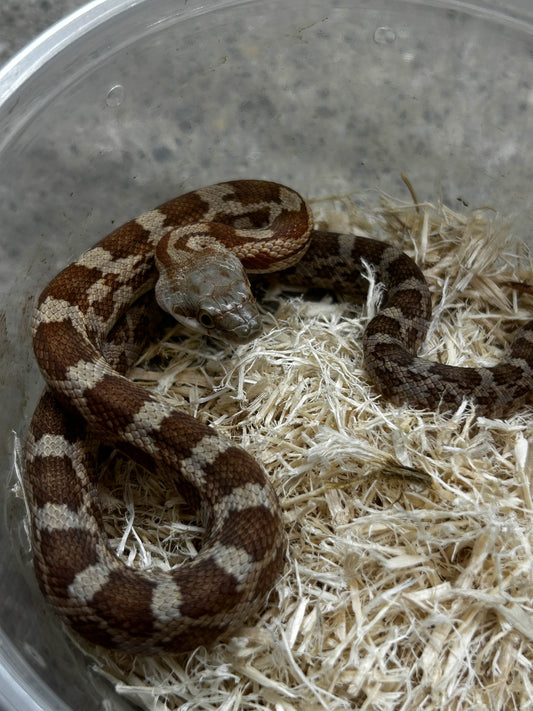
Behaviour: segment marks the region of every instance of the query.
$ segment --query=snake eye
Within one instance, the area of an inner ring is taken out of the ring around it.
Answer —
[[[211,316],[207,311],[202,309],[198,312],[197,319],[198,321],[204,328],[209,329],[214,328],[215,324]]]

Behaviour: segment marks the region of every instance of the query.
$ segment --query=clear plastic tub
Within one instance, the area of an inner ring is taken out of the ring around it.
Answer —
[[[533,12],[529,0],[498,2],[371,0],[103,0],[87,6],[43,35],[0,73],[0,196],[2,208],[0,279],[5,320],[0,316],[2,373],[1,450],[3,474],[0,561],[0,706],[9,710],[129,708],[101,679],[93,677],[41,600],[31,570],[22,504],[12,495],[14,432],[23,438],[42,385],[30,348],[29,325],[33,298],[58,269],[120,222],[188,189],[228,178],[251,177],[279,180],[310,196],[365,189],[371,202],[379,189],[399,196],[406,191],[399,174],[407,174],[421,199],[442,195],[449,204],[489,205],[514,218],[515,233],[528,239],[532,209],[533,145],[532,141]]]

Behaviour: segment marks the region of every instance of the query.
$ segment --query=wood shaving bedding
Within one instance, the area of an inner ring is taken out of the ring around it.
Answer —
[[[281,498],[290,542],[287,568],[260,619],[209,651],[201,648],[190,655],[138,658],[81,645],[92,656],[92,667],[109,678],[119,693],[150,710],[193,709],[313,711],[317,709],[492,709],[533,709],[533,493],[532,414],[525,410],[504,421],[476,418],[467,403],[450,417],[392,405],[376,394],[362,367],[361,338],[366,323],[375,311],[376,288],[369,273],[370,289],[366,307],[325,298],[316,302],[270,290],[263,301],[264,333],[255,342],[233,349],[177,329],[149,349],[132,377],[165,395],[242,446],[263,463]],[[364,234],[391,242],[413,256],[422,267],[434,294],[434,318],[423,352],[432,359],[463,366],[497,363],[509,334],[531,318],[532,298],[509,291],[504,281],[531,281],[532,261],[526,245],[512,241],[508,226],[488,208],[460,214],[443,205],[403,203],[384,197],[378,210],[365,210],[350,196],[312,203],[321,228]],[[203,529],[189,515],[177,493],[165,482],[113,454],[100,486],[110,543],[129,565],[168,568],[197,554]]]

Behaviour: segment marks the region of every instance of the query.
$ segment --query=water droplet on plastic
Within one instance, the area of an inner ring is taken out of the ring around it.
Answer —
[[[396,34],[394,30],[389,27],[383,26],[377,28],[374,34],[374,41],[379,44],[392,44],[396,39]]]
[[[112,87],[109,91],[106,97],[106,105],[113,108],[120,106],[124,98],[125,93],[125,89],[121,84],[117,84]]]

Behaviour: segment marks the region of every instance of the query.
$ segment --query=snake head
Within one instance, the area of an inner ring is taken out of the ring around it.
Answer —
[[[160,273],[155,288],[156,299],[161,308],[169,313],[179,322],[189,328],[232,343],[245,343],[257,336],[262,328],[256,301],[251,291],[249,280],[240,260],[227,248],[207,240],[196,240],[194,249],[182,248],[192,242],[190,231],[186,245],[178,237],[174,243],[172,237],[174,233],[170,233],[170,240],[163,238],[156,249],[156,264]]]

